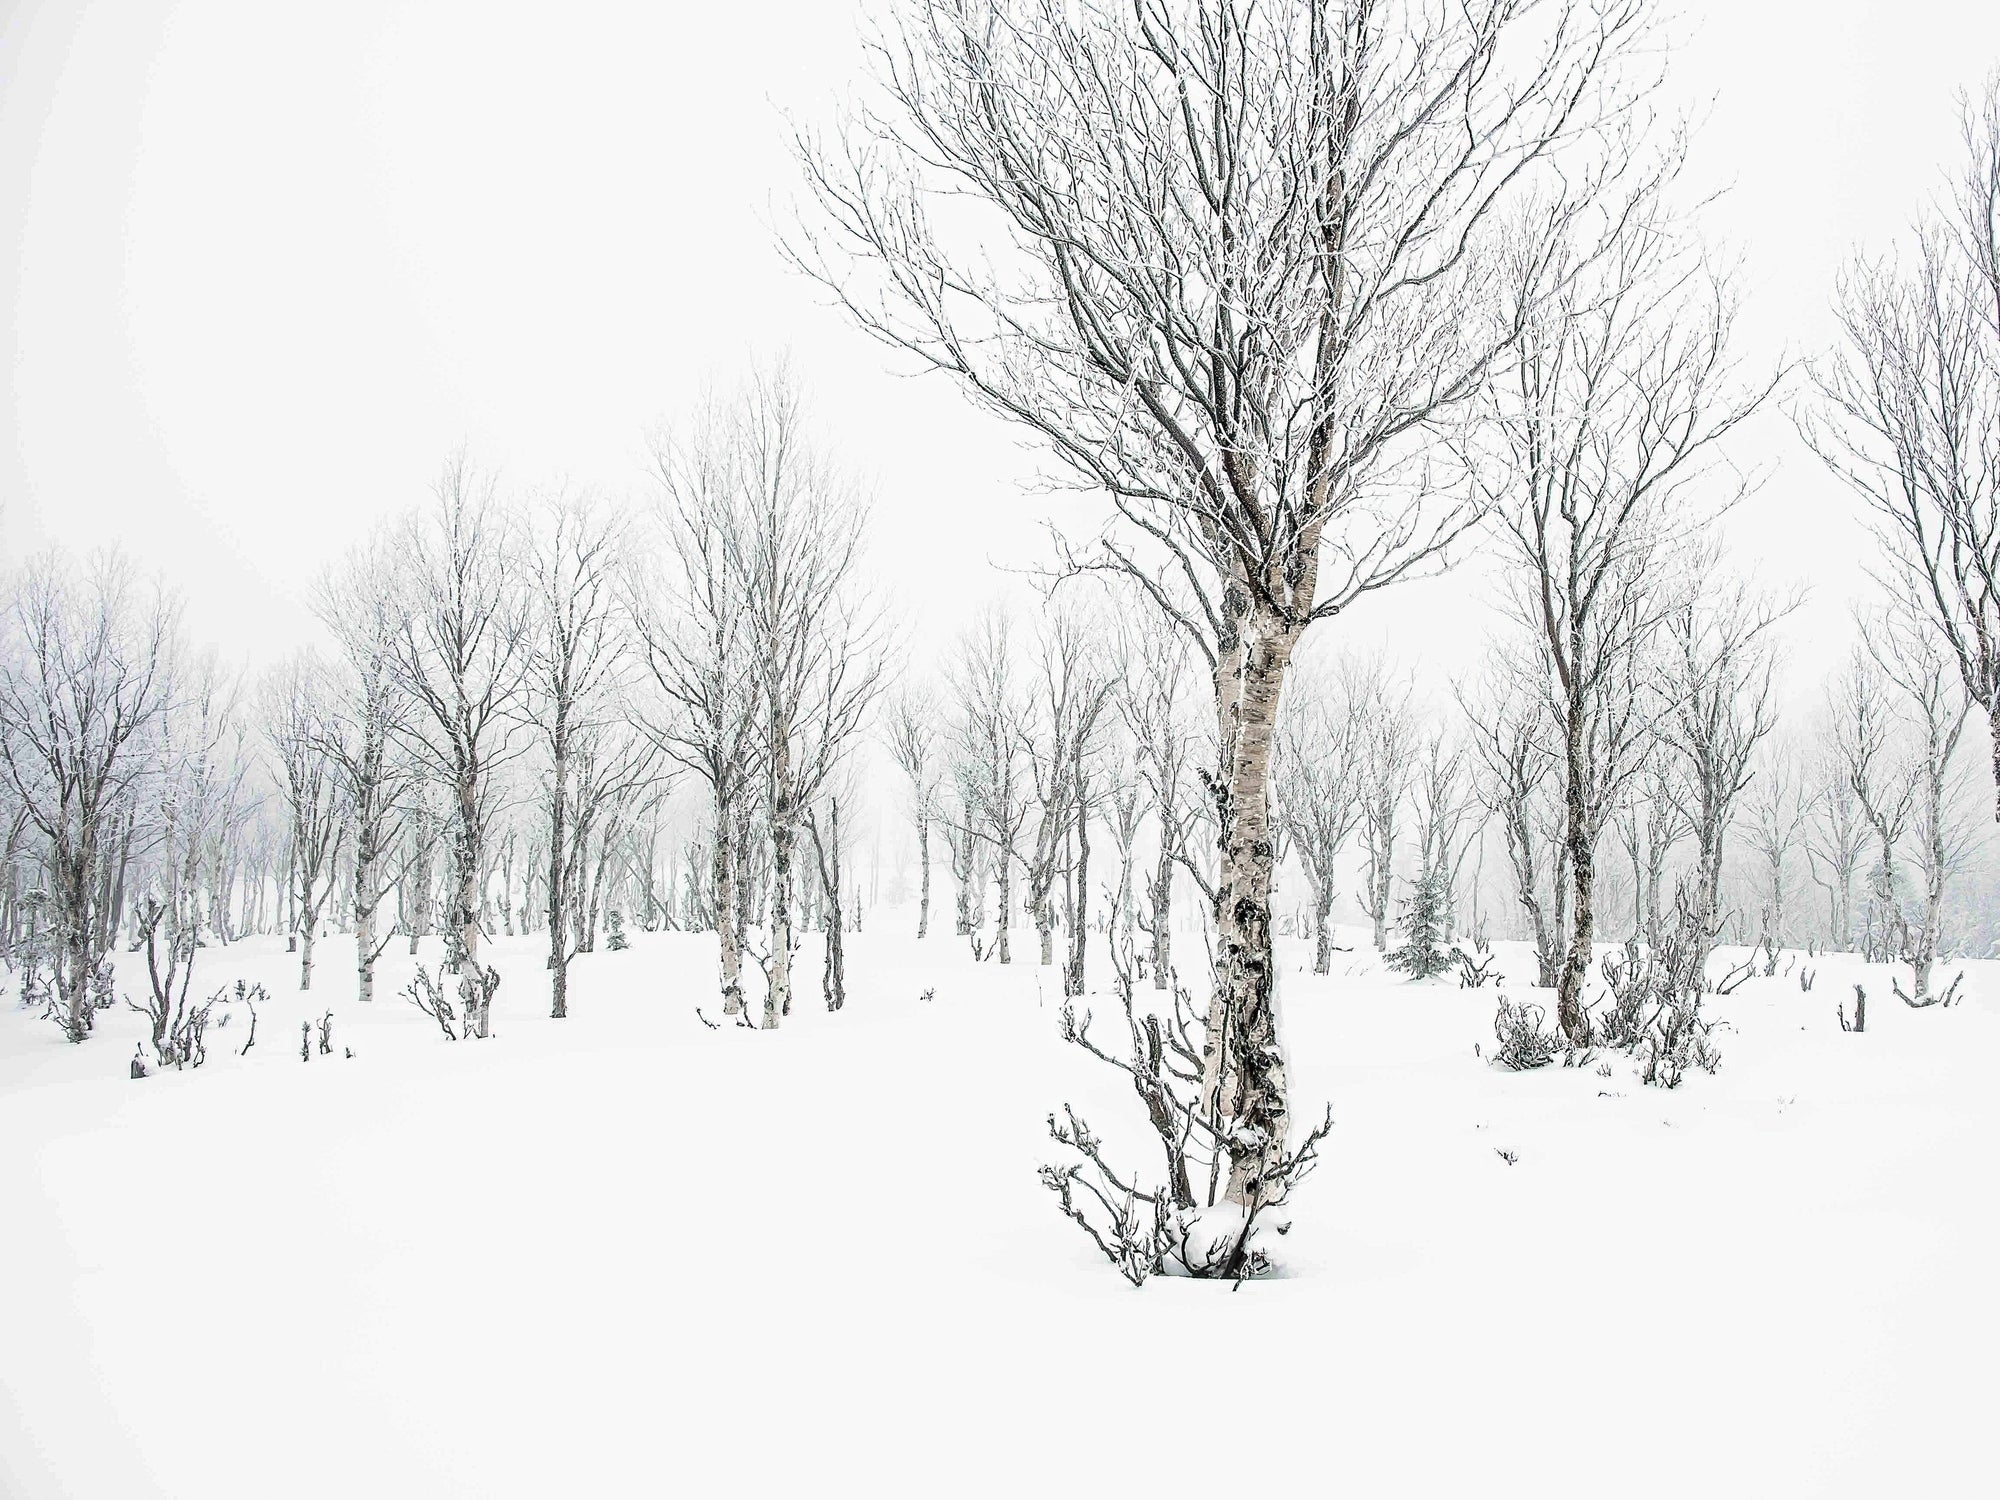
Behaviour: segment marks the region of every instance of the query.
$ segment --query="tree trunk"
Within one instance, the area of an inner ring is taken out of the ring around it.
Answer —
[[[1992,765],[1995,783],[1995,820],[2000,823],[2000,696],[1996,696],[1993,707],[1989,712],[1989,725],[1992,744]]]
[[[302,921],[300,935],[301,974],[299,987],[302,992],[310,990],[312,974],[314,945],[317,925],[317,907],[302,906]]]
[[[1572,884],[1573,904],[1570,938],[1557,989],[1557,1022],[1567,1041],[1576,1048],[1588,1045],[1588,1022],[1583,1011],[1583,996],[1592,957],[1595,877],[1594,850],[1585,802],[1585,776],[1584,726],[1581,704],[1571,704],[1567,716],[1565,748],[1565,840]]]
[[[827,944],[823,984],[824,999],[829,1012],[838,1012],[844,1005],[844,953],[841,890],[841,847],[840,818],[838,798],[831,799],[831,848],[824,853],[830,873],[823,887],[828,906]]]
[[[1218,725],[1224,755],[1217,886],[1215,983],[1208,1019],[1203,1072],[1204,1108],[1223,1128],[1229,1154],[1228,1201],[1253,1213],[1261,1203],[1269,1177],[1286,1150],[1289,1125],[1285,1060],[1277,1030],[1271,915],[1274,850],[1268,803],[1272,738],[1293,636],[1278,620],[1251,606],[1239,618],[1243,636],[1219,657],[1216,676]]]
[[[1317,975],[1326,975],[1330,973],[1332,925],[1330,921],[1332,883],[1330,879],[1320,881],[1319,890],[1315,892],[1314,914],[1315,922],[1315,955],[1313,972]]]
[[[762,1021],[762,1029],[776,1029],[781,1016],[789,1013],[791,998],[791,955],[792,951],[791,884],[794,832],[790,825],[788,812],[774,806],[771,821],[772,873],[771,889],[769,982]]]
[[[477,768],[467,767],[461,774],[458,786],[458,857],[455,923],[461,950],[460,990],[464,1003],[466,1020],[473,1035],[483,1040],[490,1036],[490,999],[484,988],[480,962],[480,850]]]
[[[1156,990],[1168,990],[1171,964],[1171,902],[1174,865],[1171,850],[1167,848],[1163,821],[1162,846],[1155,878],[1150,885],[1152,913],[1151,926],[1153,983]]]
[[[562,908],[566,897],[567,833],[566,795],[568,765],[566,715],[559,704],[554,742],[549,810],[550,822],[547,907],[549,922],[549,966],[552,989],[552,1018],[561,1019],[567,1017],[567,967],[569,954]]]
[[[357,948],[357,981],[359,1002],[371,1003],[374,997],[375,939],[377,912],[380,896],[376,889],[376,871],[380,856],[371,856],[364,860],[357,856],[355,880],[355,924]]]
[[[1064,995],[1076,998],[1084,994],[1088,923],[1087,918],[1087,892],[1089,849],[1087,833],[1088,815],[1083,806],[1077,808],[1077,858],[1074,905],[1070,935],[1068,966],[1065,974]]]
[[[998,851],[997,928],[996,938],[998,962],[1003,965],[1011,963],[1010,944],[1009,940],[1011,923],[1011,863],[1008,851],[1003,847]]]
[[[740,933],[734,916],[737,906],[736,879],[736,860],[730,833],[731,810],[719,796],[715,808],[715,835],[712,859],[713,901],[720,918],[714,925],[719,939],[719,961],[723,1011],[726,1017],[738,1015],[743,1009]]]
[[[920,862],[920,912],[918,938],[922,941],[927,935],[931,880],[931,866],[929,846],[929,823],[927,818],[918,818],[918,831]]]

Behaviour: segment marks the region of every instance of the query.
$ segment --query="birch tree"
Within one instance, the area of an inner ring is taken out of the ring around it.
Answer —
[[[323,907],[329,898],[348,819],[334,765],[325,747],[337,734],[324,688],[325,666],[314,654],[300,653],[276,668],[263,687],[261,715],[290,825],[292,852],[291,876],[300,956],[300,990],[311,989],[315,942]]]
[[[637,625],[643,665],[654,690],[655,712],[642,705],[638,721],[672,763],[695,775],[708,790],[712,831],[707,850],[723,1012],[731,1017],[742,1012],[742,927],[736,917],[746,892],[738,891],[739,821],[747,811],[755,768],[754,695],[744,659],[749,649],[746,608],[732,570],[729,538],[735,519],[733,438],[726,414],[712,397],[704,403],[683,435],[661,434],[653,444],[652,474],[658,489],[652,516],[656,535],[664,545],[664,562],[639,566],[631,575],[631,614]]]
[[[1920,911],[1916,930],[1908,935],[1905,956],[1912,969],[1913,987],[1906,1000],[1918,1008],[1932,1003],[1931,974],[1940,950],[1942,912],[1948,883],[1961,871],[1973,846],[1969,822],[1963,815],[1966,789],[1958,752],[1972,705],[1941,641],[1912,608],[1892,608],[1870,621],[1865,640],[1904,709],[1908,747],[1904,760],[1913,847],[1912,863],[1919,879]]]
[[[801,149],[817,212],[790,249],[869,333],[955,379],[977,402],[1034,434],[1069,477],[1108,497],[1114,523],[1070,563],[1118,573],[1185,628],[1211,668],[1217,743],[1216,971],[1203,1042],[1206,1094],[1230,1147],[1225,1200],[1249,1222],[1286,1158],[1289,1118],[1271,941],[1270,758],[1284,676],[1305,630],[1436,558],[1475,514],[1465,491],[1419,465],[1426,436],[1454,418],[1504,351],[1512,333],[1492,275],[1511,209],[1538,177],[1556,185],[1531,233],[1556,237],[1601,177],[1579,143],[1627,100],[1620,61],[1645,31],[1645,2],[1536,7],[1519,0],[1258,6],[1232,1],[907,0],[873,52],[883,105],[851,114],[834,141]],[[1536,170],[1558,154],[1571,159],[1564,175]]]
[[[619,702],[630,660],[619,588],[619,568],[630,537],[622,520],[589,495],[558,490],[536,503],[522,561],[532,595],[523,700],[548,772],[542,801],[548,828],[546,891],[553,1019],[566,1018],[569,962],[578,945],[570,915],[582,871],[574,833],[606,788],[580,787],[573,780],[578,752],[595,750],[621,711]]]
[[[1360,829],[1366,861],[1362,903],[1373,924],[1373,941],[1378,953],[1387,953],[1388,921],[1400,816],[1413,779],[1416,736],[1410,684],[1394,684],[1382,662],[1351,669],[1347,691],[1357,714],[1356,750],[1359,766]]]
[[[1722,918],[1721,887],[1728,836],[1739,812],[1742,793],[1752,778],[1756,748],[1775,726],[1772,684],[1775,663],[1767,633],[1782,612],[1739,584],[1721,584],[1702,599],[1684,604],[1668,618],[1667,695],[1671,706],[1661,733],[1681,766],[1682,810],[1694,844],[1694,867],[1688,874],[1689,972],[1700,983]]]
[[[1364,725],[1357,706],[1322,674],[1305,673],[1293,684],[1293,704],[1279,737],[1273,790],[1295,854],[1312,896],[1315,975],[1330,972],[1332,941],[1331,911],[1338,892],[1338,873],[1348,842],[1362,818]]]
[[[1994,74],[1978,99],[1961,99],[1962,158],[1943,207],[1918,225],[1910,257],[1857,260],[1842,279],[1835,302],[1843,343],[1812,368],[1819,402],[1801,416],[1807,441],[1868,506],[1898,591],[1916,600],[1954,665],[1967,696],[1987,714],[1991,739],[1996,819],[2000,819],[2000,73]]]
[[[1192,647],[1187,637],[1158,611],[1146,609],[1121,623],[1119,689],[1114,701],[1135,746],[1137,770],[1148,799],[1157,834],[1154,871],[1146,883],[1150,953],[1148,966],[1156,990],[1167,990],[1172,970],[1172,915],[1175,869],[1184,865],[1200,877],[1189,853],[1197,822],[1193,776],[1203,748],[1189,716],[1196,691]]]
[[[1874,845],[1875,857],[1868,883],[1869,902],[1863,950],[1871,962],[1907,951],[1906,934],[1898,893],[1900,850],[1913,813],[1916,783],[1900,761],[1887,685],[1879,661],[1858,644],[1830,692],[1835,746],[1847,788]]]
[[[122,556],[107,552],[80,567],[53,553],[29,562],[15,586],[6,621],[6,657],[0,667],[0,762],[9,789],[47,846],[55,1011],[70,1041],[83,1042],[94,1028],[91,988],[113,937],[104,925],[99,881],[115,816],[151,767],[141,752],[167,706],[171,663],[178,637],[179,604],[161,590],[143,588]]]
[[[398,741],[409,733],[408,701],[393,677],[393,660],[400,628],[394,564],[379,537],[322,578],[315,601],[316,613],[338,643],[342,661],[329,686],[337,707],[322,750],[330,762],[352,825],[352,913],[356,942],[357,994],[361,1002],[373,1001],[376,966],[394,931],[377,933],[381,909],[392,881],[391,856],[402,839],[414,761],[398,750]]]
[[[1589,1043],[1582,999],[1595,962],[1597,847],[1625,783],[1638,767],[1653,717],[1642,660],[1680,595],[1677,557],[1743,490],[1742,480],[1716,480],[1718,447],[1769,395],[1770,382],[1744,384],[1729,353],[1736,300],[1726,281],[1709,273],[1662,200],[1675,172],[1673,155],[1624,202],[1607,207],[1613,226],[1556,252],[1561,270],[1553,296],[1543,288],[1547,267],[1532,264],[1520,275],[1514,356],[1495,389],[1485,430],[1498,440],[1491,496],[1513,579],[1510,604],[1544,656],[1561,750],[1565,863],[1570,881],[1568,949],[1557,990],[1557,1022],[1573,1047]]]
[[[1002,609],[989,608],[961,639],[948,682],[955,701],[954,732],[958,742],[966,833],[978,839],[991,856],[997,892],[995,932],[989,948],[1001,965],[1010,964],[1012,870],[1020,855],[1021,839],[1030,809],[1021,730],[1026,711],[1013,644],[1011,619]]]
[[[1493,652],[1478,687],[1460,686],[1457,691],[1478,768],[1473,783],[1479,800],[1500,825],[1516,898],[1537,959],[1537,986],[1555,989],[1568,947],[1566,845],[1559,835],[1560,803],[1550,816],[1550,789],[1555,782],[1558,762],[1555,727],[1538,647],[1518,638]]]
[[[393,539],[400,558],[397,638],[392,659],[398,684],[415,703],[408,743],[446,799],[451,841],[451,886],[448,900],[452,959],[458,972],[466,1035],[489,1037],[491,990],[482,962],[482,876],[486,866],[488,827],[497,805],[497,772],[519,748],[518,701],[530,649],[528,598],[519,581],[513,521],[498,500],[491,480],[478,475],[462,456],[447,466],[429,506],[403,523]]]
[[[931,896],[930,833],[938,818],[945,768],[941,740],[942,707],[933,691],[925,686],[904,687],[888,704],[885,732],[890,753],[905,782],[905,811],[917,834],[920,874],[918,937],[920,941],[927,936]]]
[[[861,568],[867,508],[856,486],[812,436],[796,380],[784,367],[752,374],[735,408],[736,523],[722,537],[742,602],[747,662],[752,678],[772,871],[764,1028],[773,1029],[790,1009],[795,856],[805,814],[845,759],[881,684],[882,615],[867,594]]]

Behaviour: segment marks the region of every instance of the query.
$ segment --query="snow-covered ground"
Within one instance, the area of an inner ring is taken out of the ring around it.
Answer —
[[[709,1029],[711,945],[696,937],[636,934],[632,949],[578,959],[568,1022],[550,1022],[538,940],[502,940],[493,1041],[452,1045],[397,994],[412,960],[394,955],[373,1006],[354,1002],[350,942],[325,940],[309,997],[277,939],[202,950],[197,994],[242,977],[270,986],[253,1051],[240,1057],[244,1017],[213,1033],[206,1068],[129,1080],[140,1017],[118,1010],[79,1048],[8,1000],[0,1010],[0,1493],[13,1497],[1182,1494],[1948,1496],[1994,1493],[2000,1246],[2000,966],[1976,965],[1962,1006],[1912,1013],[1852,959],[1822,958],[1810,995],[1792,977],[1753,981],[1721,1001],[1723,1069],[1667,1092],[1640,1086],[1629,1064],[1509,1076],[1482,1064],[1494,993],[1402,984],[1349,953],[1320,981],[1290,944],[1283,993],[1300,1119],[1331,1099],[1338,1125],[1297,1206],[1287,1276],[1240,1288],[1160,1279],[1132,1290],[1055,1211],[1033,1168],[1049,1154],[1044,1115],[1067,1098],[1116,1140],[1133,1119],[1129,1093],[1056,1039],[1056,972],[973,964],[961,943],[887,936],[881,914],[852,942],[850,1008],[825,1016],[809,963],[799,1012],[781,1033]],[[300,1019],[332,1007],[334,1056],[299,1059]],[[1858,976],[1870,987],[1869,1031],[1844,1035],[1833,1014]],[[144,983],[138,959],[120,955],[121,989]]]

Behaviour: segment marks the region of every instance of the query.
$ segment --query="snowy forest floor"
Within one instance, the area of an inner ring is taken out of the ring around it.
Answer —
[[[887,936],[887,915],[851,940],[849,1008],[827,1016],[807,961],[794,1018],[777,1034],[713,1030],[712,941],[659,934],[575,962],[569,1021],[550,1021],[540,939],[502,939],[492,1041],[452,1045],[399,994],[413,961],[392,953],[371,1007],[355,1002],[351,940],[323,940],[309,996],[279,938],[201,950],[195,998],[242,977],[270,987],[252,1052],[239,1057],[246,1016],[211,1034],[205,1068],[127,1079],[142,1018],[120,1007],[78,1048],[8,998],[0,1007],[0,1492],[8,1496],[878,1495],[1169,1494],[1939,1496],[1991,1493],[2000,1314],[1995,1183],[2000,1181],[2000,965],[1976,964],[1956,1008],[1910,1012],[1853,958],[1821,958],[1810,995],[1792,978],[1757,979],[1719,1001],[1723,1066],[1670,1092],[1641,1086],[1631,1064],[1511,1075],[1487,1066],[1495,992],[1403,983],[1377,970],[1364,933],[1320,980],[1303,944],[1285,944],[1282,990],[1299,1120],[1332,1101],[1337,1127],[1297,1202],[1285,1276],[1242,1286],[1157,1279],[1135,1292],[1059,1214],[1033,1169],[1051,1156],[1044,1117],[1067,1099],[1144,1170],[1130,1090],[1057,1039],[1059,975],[1029,963],[974,965],[962,941]],[[334,1054],[300,1061],[300,1021],[332,1008]],[[1833,1011],[1868,983],[1869,1031],[1843,1034]],[[144,988],[143,956],[118,955],[121,994]],[[1501,946],[1518,995],[1525,950]]]

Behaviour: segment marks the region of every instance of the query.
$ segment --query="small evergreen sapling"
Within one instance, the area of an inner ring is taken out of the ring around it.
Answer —
[[[1388,955],[1388,966],[1415,979],[1424,979],[1443,972],[1455,961],[1447,925],[1449,882],[1442,868],[1426,868],[1414,882],[1401,925],[1404,945]]]

